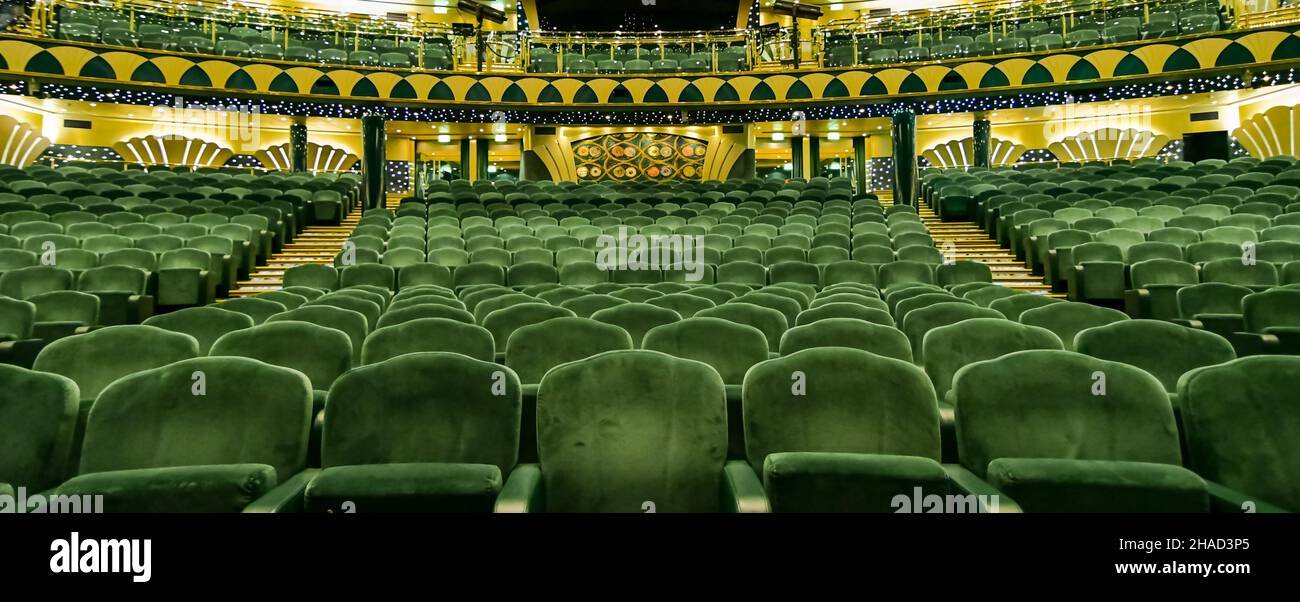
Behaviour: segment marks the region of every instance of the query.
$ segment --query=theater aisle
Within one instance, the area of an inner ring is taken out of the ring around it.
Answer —
[[[946,253],[949,248],[954,249],[957,260],[971,260],[983,262],[992,269],[994,283],[1020,290],[1038,293],[1050,293],[1050,287],[1044,284],[1041,278],[1032,275],[1031,270],[1015,258],[1011,251],[1002,247],[973,222],[944,222],[926,205],[922,204],[919,210],[922,220],[930,231],[936,247]],[[1056,297],[1065,297],[1059,294],[1052,294]]]
[[[363,207],[357,207],[346,216],[338,226],[320,225],[308,226],[279,252],[274,254],[265,264],[258,265],[246,280],[240,280],[238,288],[230,292],[230,297],[242,297],[279,289],[283,286],[283,273],[289,268],[303,264],[332,264],[334,258],[357,225],[364,211]],[[391,198],[387,200],[389,207],[395,207],[400,199]]]

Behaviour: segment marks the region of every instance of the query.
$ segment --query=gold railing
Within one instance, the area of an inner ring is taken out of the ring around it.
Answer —
[[[409,12],[383,16],[291,6],[272,5],[254,0],[237,1],[193,0],[184,3],[164,0],[35,0],[29,27],[19,31],[38,36],[60,36],[59,26],[82,11],[112,11],[123,16],[123,25],[132,33],[142,24],[168,24],[199,32],[215,45],[230,27],[250,28],[286,50],[304,39],[326,42],[330,48],[348,51],[364,50],[376,40],[392,40],[385,47],[409,48],[416,69],[425,67],[426,44],[444,44],[450,51],[450,64],[439,69],[478,70],[479,39],[469,23],[453,28],[453,21],[469,19],[446,5],[447,15],[429,15],[430,5],[412,0],[395,0],[394,4],[411,7]],[[872,16],[865,10],[858,19],[826,21],[815,26],[812,56],[824,58],[832,40],[854,39],[852,64],[862,64],[858,40],[880,41],[887,36],[913,37],[919,47],[931,39],[938,43],[955,35],[1005,34],[1020,22],[1035,21],[1048,24],[1048,32],[1064,36],[1076,30],[1086,15],[1135,15],[1144,23],[1165,7],[1186,5],[1172,0],[1096,0],[1078,8],[1073,0],[979,0],[971,3],[953,0],[953,4]],[[509,20],[503,25],[485,24],[483,70],[526,71],[533,62],[533,49],[546,48],[556,56],[556,72],[566,72],[565,59],[574,52],[594,61],[620,58],[619,50],[649,50],[649,57],[635,51],[636,58],[662,59],[677,51],[689,55],[709,54],[707,71],[732,71],[738,67],[729,60],[721,65],[718,55],[721,48],[744,47],[741,69],[782,68],[781,58],[791,55],[789,26],[774,32],[749,29],[650,33],[576,33],[514,31]],[[1219,29],[1268,26],[1300,22],[1300,8],[1277,8],[1278,0],[1204,0],[1207,6],[1220,8],[1225,19]]]

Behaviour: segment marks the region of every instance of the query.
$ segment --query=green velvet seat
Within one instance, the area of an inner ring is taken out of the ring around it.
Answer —
[[[550,369],[542,380],[538,396],[537,421],[539,464],[516,466],[497,502],[497,512],[675,512],[766,511],[767,503],[756,474],[746,463],[726,463],[727,431],[724,384],[716,371],[705,364],[652,351],[636,350],[610,352]]]
[[[1252,293],[1252,289],[1245,286],[1220,282],[1204,282],[1199,284],[1179,288],[1176,293],[1176,300],[1180,315],[1179,323],[1210,331],[1226,338],[1232,337],[1234,333],[1244,331],[1244,318],[1242,312],[1242,302],[1246,296]]]
[[[1229,341],[1214,333],[1159,320],[1128,320],[1089,329],[1079,333],[1076,338],[1076,348],[1079,353],[1113,362],[1121,363],[1140,368],[1156,378],[1171,396],[1176,394],[1178,382],[1182,375],[1196,368],[1228,362],[1237,357]],[[1179,399],[1172,397],[1175,408],[1180,406]]]
[[[255,324],[261,324],[273,315],[284,312],[287,308],[283,304],[266,299],[261,299],[249,297],[227,299],[212,306],[225,310],[244,314],[252,318]]]
[[[1021,324],[1000,318],[975,318],[936,328],[926,334],[922,344],[925,353],[924,369],[934,385],[938,398],[950,407],[952,399],[949,394],[953,384],[953,376],[962,368],[973,363],[994,359],[1018,351],[1043,349],[1052,350],[1063,349],[1062,344],[1055,334],[1046,329]]]
[[[68,464],[77,422],[79,393],[76,383],[62,376],[29,370],[15,366],[0,365],[0,380],[5,384],[0,389],[0,483],[28,489],[29,495],[42,492],[62,482],[71,468]]]
[[[505,285],[505,269],[501,266],[484,263],[470,263],[454,267],[452,274],[454,287],[459,287],[477,284],[492,284]]]
[[[965,283],[992,283],[992,270],[982,262],[963,260],[953,263],[940,265],[936,269],[937,283],[942,286],[949,287]]]
[[[305,506],[308,511],[401,512],[487,512],[493,509],[502,486],[517,462],[522,391],[517,376],[506,367],[453,353],[411,353],[357,369],[340,378],[331,389],[324,424],[322,470],[305,489]]]
[[[652,299],[659,297],[664,296],[664,293],[650,289],[646,287],[630,287],[620,290],[611,292],[610,295],[634,303],[644,303]]]
[[[69,270],[43,265],[36,265],[8,270],[0,274],[0,295],[6,296],[17,299],[27,299],[43,293],[55,291],[72,290],[75,279],[74,274]]]
[[[305,296],[288,293],[282,290],[273,290],[253,295],[253,298],[271,300],[284,306],[287,309],[295,309],[303,306],[303,303],[307,303]]]
[[[150,317],[142,324],[192,336],[198,343],[199,355],[207,355],[213,343],[222,336],[233,331],[254,327],[254,320],[245,314],[223,310],[215,307],[192,307]]]
[[[1125,313],[1112,309],[1084,303],[1051,304],[1022,312],[1019,321],[1023,324],[1047,329],[1056,334],[1067,351],[1075,351],[1075,336],[1080,332],[1090,328],[1102,326],[1130,319]]]
[[[514,332],[521,327],[542,322],[555,318],[577,316],[574,312],[566,308],[553,306],[534,299],[532,302],[512,305],[493,311],[480,322],[492,335],[498,349],[504,350]],[[480,309],[485,305],[479,305]]]
[[[734,293],[729,291],[707,286],[694,287],[684,292],[686,294],[702,297],[711,300],[715,305],[721,305],[738,296]]]
[[[840,283],[857,283],[874,285],[876,281],[876,270],[873,265],[859,261],[848,260],[833,262],[822,267],[822,285],[827,286]]]
[[[565,301],[586,295],[591,294],[581,288],[562,285],[536,294],[538,298],[553,305],[560,305]]]
[[[305,286],[326,291],[336,290],[339,284],[339,271],[332,266],[316,264],[304,264],[285,269],[283,282],[285,286]]]
[[[857,349],[906,362],[913,362],[913,356],[906,336],[900,331],[889,326],[852,318],[827,318],[813,323],[789,329],[783,335],[779,349],[781,355],[786,356],[809,348],[836,347]]]
[[[304,286],[286,286],[281,289],[282,291],[292,293],[303,297],[309,301],[320,297],[326,292],[322,290]]]
[[[309,303],[298,308],[277,314],[267,319],[266,324],[287,321],[305,322],[341,331],[348,336],[351,345],[353,365],[359,365],[362,345],[369,331],[366,316],[359,312],[328,305],[313,305]]]
[[[31,304],[36,306],[36,321],[32,326],[33,337],[50,341],[86,331],[99,323],[99,297],[79,291],[50,291],[26,298]]]
[[[1277,288],[1251,294],[1242,299],[1242,309],[1245,331],[1233,334],[1233,343],[1246,354],[1300,354],[1300,290]]]
[[[223,356],[244,357],[296,370],[307,376],[315,390],[326,392],[337,378],[352,367],[352,351],[350,338],[342,331],[307,322],[295,321],[277,321],[234,331],[224,335],[214,342],[209,352],[210,356]]]
[[[505,361],[516,373],[526,389],[541,382],[543,375],[552,368],[561,364],[582,359],[608,351],[634,349],[630,335],[621,327],[591,319],[571,316],[554,318],[517,328],[505,346]]]
[[[482,324],[492,312],[517,305],[543,303],[539,298],[521,293],[501,295],[471,303],[473,307],[469,310],[474,314],[474,321]]]
[[[163,306],[191,306],[209,304],[215,297],[220,281],[220,273],[212,271],[214,264],[211,253],[198,249],[182,248],[161,253],[158,260],[157,286],[158,290],[157,304]]]
[[[1028,294],[1030,295],[1016,295],[996,300],[989,304],[990,308],[1002,313],[1008,320],[1017,321],[1022,313],[1031,309],[1037,308],[1056,303],[1065,303],[1063,299],[1048,297],[1044,295]]]
[[[925,263],[913,261],[896,261],[882,265],[878,269],[878,283],[881,288],[886,290],[911,283],[935,284],[936,280],[933,266]]]
[[[911,310],[903,314],[901,331],[910,343],[912,351],[910,359],[919,365],[923,365],[925,360],[924,343],[926,335],[934,329],[972,319],[997,319],[1001,317],[1000,313],[993,309],[980,307],[969,301],[956,302],[954,297],[948,297],[954,301],[937,303]],[[921,300],[930,295],[926,295],[903,302],[899,307],[901,315],[906,304]]]
[[[1019,295],[1030,294],[1023,291],[1002,286],[996,286],[994,287],[985,287],[966,292],[963,297],[970,300],[983,307],[988,307],[993,302],[1000,299]]]
[[[646,303],[627,303],[595,312],[591,316],[592,320],[617,326],[623,329],[631,336],[634,348],[640,348],[646,333],[659,326],[680,321],[682,317],[675,311]]]
[[[647,300],[648,304],[671,310],[677,313],[684,319],[692,317],[700,311],[714,307],[716,303],[706,298],[688,294],[684,292],[677,292],[664,295]]]
[[[1181,377],[1178,386],[1182,421],[1188,441],[1188,466],[1209,482],[1216,510],[1234,513],[1246,511],[1262,512],[1278,507],[1290,512],[1300,511],[1300,485],[1293,476],[1300,470],[1300,457],[1295,442],[1300,434],[1300,417],[1295,402],[1300,383],[1300,358],[1292,356],[1257,356],[1193,370]]]
[[[896,309],[899,303],[912,298],[924,295],[942,295],[951,296],[949,292],[936,285],[921,283],[903,283],[892,289],[885,291],[883,298],[891,314],[897,314]]]
[[[833,291],[824,291],[811,302],[808,309],[815,309],[827,304],[838,303],[850,303],[889,312],[889,304],[877,295],[871,294],[866,291],[856,291],[848,292],[843,289]]]
[[[211,357],[186,360],[130,375],[105,388],[89,418],[79,473],[56,489],[59,495],[104,495],[103,508],[108,512],[225,512],[293,510],[301,508],[301,494],[312,474],[306,467],[312,400],[311,385],[302,373],[245,358]]]
[[[634,349],[631,336],[619,326],[574,316],[553,318],[517,328],[505,346],[504,363],[515,371],[523,387],[523,402],[520,429],[520,462],[537,462],[536,420],[536,403],[538,386],[546,372],[555,366],[593,356],[608,351]]]
[[[954,377],[957,439],[961,464],[1031,512],[1188,512],[1209,510],[1209,499],[1204,482],[1182,466],[1174,412],[1160,381],[1140,369],[1071,352],[1038,350],[1018,352],[961,368]]]
[[[32,340],[37,310],[36,305],[28,301],[0,297],[0,363],[29,366],[34,358],[34,353],[39,351],[40,342]]]
[[[424,302],[400,307],[395,302],[393,306],[378,319],[377,327],[382,327],[400,324],[411,320],[423,318],[443,318],[455,320],[470,324],[475,323],[474,316],[467,311],[442,302]],[[427,297],[415,298],[421,300],[429,299]]]
[[[497,347],[490,332],[486,328],[462,321],[445,318],[431,317],[415,319],[377,329],[365,337],[360,360],[361,366],[379,363],[400,355],[422,352],[444,352],[457,353],[482,361],[491,361],[495,359]]]
[[[367,330],[374,329],[383,311],[381,306],[373,300],[335,293],[329,293],[305,304],[296,311],[309,307],[324,306],[348,310],[358,313],[365,317]]]
[[[770,352],[774,353],[778,351],[781,339],[788,327],[785,316],[779,311],[769,308],[745,302],[729,302],[697,313],[695,317],[714,317],[757,328],[766,337]]]
[[[856,303],[836,302],[821,305],[800,312],[795,321],[796,326],[807,325],[824,319],[837,318],[851,318],[888,326],[894,326],[894,320],[887,310],[862,305]]]
[[[402,267],[398,270],[397,279],[398,290],[403,290],[414,286],[425,285],[452,286],[452,274],[450,268],[432,263],[421,262]]]
[[[149,273],[138,268],[127,266],[102,266],[86,270],[79,275],[77,285],[78,290],[92,294],[100,299],[100,325],[138,324],[153,314],[155,298],[147,293]]]
[[[589,294],[574,298],[561,302],[559,306],[574,312],[579,317],[590,317],[598,311],[629,303],[627,300],[621,299],[605,294]]]
[[[748,371],[743,384],[743,410],[746,439],[746,458],[751,466],[762,467],[764,485],[774,512],[888,512],[897,509],[890,505],[896,495],[911,496],[915,486],[927,493],[947,494],[950,489],[948,477],[939,462],[940,452],[939,414],[933,389],[921,370],[905,362],[862,351],[839,348],[815,348],[761,363]]]

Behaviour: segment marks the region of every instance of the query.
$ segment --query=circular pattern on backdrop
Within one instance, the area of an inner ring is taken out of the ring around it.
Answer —
[[[613,180],[626,181],[637,180],[702,179],[707,146],[700,140],[679,135],[656,132],[618,132],[591,137],[573,143],[576,174],[579,180]]]

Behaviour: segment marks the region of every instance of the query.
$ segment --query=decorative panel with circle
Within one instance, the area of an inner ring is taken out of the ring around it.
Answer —
[[[577,179],[592,181],[648,181],[701,180],[708,145],[706,141],[679,135],[651,132],[625,132],[606,134],[581,140],[573,143]]]

